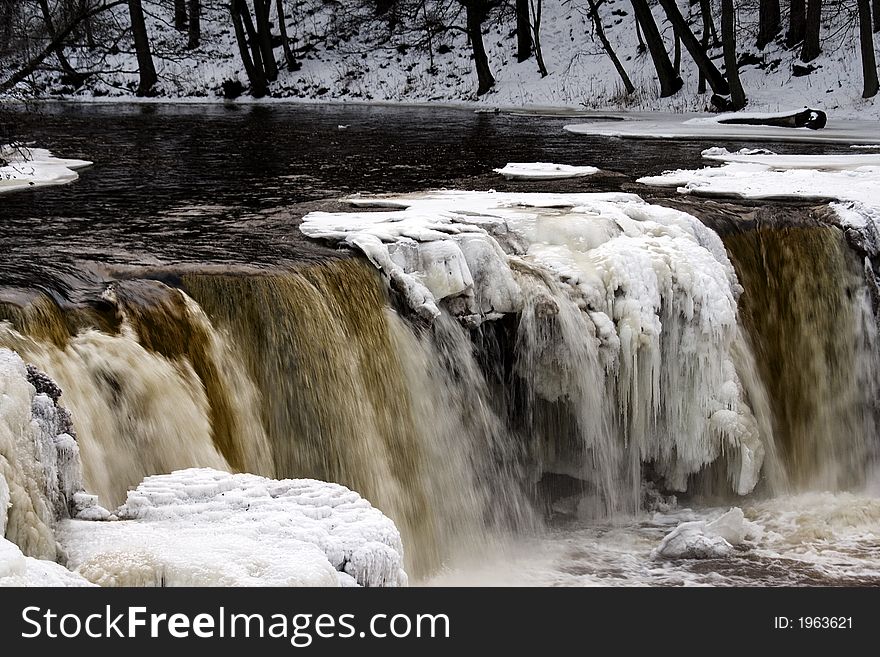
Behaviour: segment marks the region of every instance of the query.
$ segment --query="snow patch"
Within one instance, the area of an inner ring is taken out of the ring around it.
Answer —
[[[334,586],[355,583],[362,586],[395,586],[407,583],[400,536],[392,521],[354,492],[340,485],[311,480],[273,480],[249,474],[232,474],[210,469],[191,469],[146,478],[115,513],[122,520],[97,523],[75,520],[64,521],[58,532],[68,553],[70,567],[100,585],[233,586]]]

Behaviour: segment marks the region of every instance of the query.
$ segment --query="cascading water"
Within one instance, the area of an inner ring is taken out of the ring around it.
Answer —
[[[352,245],[367,254],[285,269],[167,274],[160,281],[132,278],[112,282],[90,305],[62,306],[41,292],[0,306],[0,346],[12,349],[58,382],[77,429],[86,488],[114,507],[147,475],[200,465],[279,478],[308,477],[338,482],[361,493],[400,526],[412,575],[425,575],[463,554],[479,552],[493,534],[531,534],[548,512],[595,522],[633,516],[656,491],[730,500],[749,493],[774,494],[796,487],[852,488],[864,480],[866,462],[875,455],[876,324],[862,267],[837,228],[763,229],[719,237],[690,215],[622,194],[569,195],[437,194],[375,200],[391,211],[308,216],[301,228],[309,236]]]

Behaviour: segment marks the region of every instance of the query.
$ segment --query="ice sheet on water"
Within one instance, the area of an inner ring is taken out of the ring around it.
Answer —
[[[146,478],[115,513],[122,521],[90,522],[79,520],[65,521],[59,529],[60,540],[68,552],[69,566],[93,582],[104,585],[333,586],[355,583],[362,586],[406,585],[400,536],[393,522],[356,493],[340,485],[311,480],[273,480],[249,474],[232,474],[209,469],[191,469]]]
[[[591,166],[577,166],[539,162],[532,163],[508,163],[502,168],[497,168],[493,171],[510,180],[543,180],[564,179],[590,176],[598,173],[599,169]]]

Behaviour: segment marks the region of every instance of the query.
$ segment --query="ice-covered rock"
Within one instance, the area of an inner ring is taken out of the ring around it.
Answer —
[[[355,583],[362,586],[406,585],[401,538],[393,522],[353,491],[339,485],[310,480],[273,480],[249,474],[232,474],[209,469],[190,469],[146,478],[116,512],[121,520],[97,523],[80,520],[64,521],[58,535],[68,554],[68,565],[91,581],[102,585],[335,586]]]
[[[760,537],[760,526],[745,520],[742,509],[734,507],[713,521],[699,520],[682,522],[663,539],[660,544],[652,553],[653,559],[709,559],[726,558],[733,554],[735,546],[742,545],[747,539]]]
[[[16,544],[27,555],[50,560],[56,558],[56,540],[53,532],[57,518],[67,515],[69,500],[82,487],[77,443],[68,432],[71,418],[46,392],[37,393],[24,362],[17,354],[7,349],[0,349],[0,478],[3,482],[0,500],[7,500],[3,505],[5,537]]]
[[[72,572],[55,562],[26,557],[14,543],[0,537],[0,587],[88,587],[94,585],[80,575]]]

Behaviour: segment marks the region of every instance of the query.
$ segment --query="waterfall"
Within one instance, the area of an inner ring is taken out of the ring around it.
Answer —
[[[863,264],[836,226],[760,227],[719,236],[687,213],[655,206],[629,194],[520,195],[459,193],[381,199],[389,211],[309,216],[302,229],[313,237],[353,245],[366,255],[261,270],[164,272],[162,281],[134,276],[109,283],[99,298],[65,304],[43,292],[19,292],[0,306],[0,347],[7,347],[57,381],[76,429],[85,487],[112,509],[146,476],[189,467],[208,467],[275,478],[316,478],[349,486],[394,520],[403,535],[408,570],[418,578],[461,556],[487,551],[494,537],[534,532],[549,515],[591,520],[627,517],[640,511],[649,495],[674,493],[728,499],[750,494],[769,495],[795,488],[849,489],[859,485],[876,453],[877,323]],[[30,526],[17,511],[9,524],[32,552],[47,555],[50,496],[39,492],[36,475],[11,474],[8,463],[0,473],[0,496],[33,510]],[[19,424],[0,436],[8,445],[22,432],[31,401],[16,387],[5,415]]]
[[[756,350],[757,364],[773,411],[776,440],[793,485],[806,490],[847,490],[863,485],[868,465],[877,458],[877,408],[880,356],[875,317],[862,261],[849,247],[840,229],[829,225],[763,227],[726,236],[725,242],[745,291],[740,300],[742,322]]]

